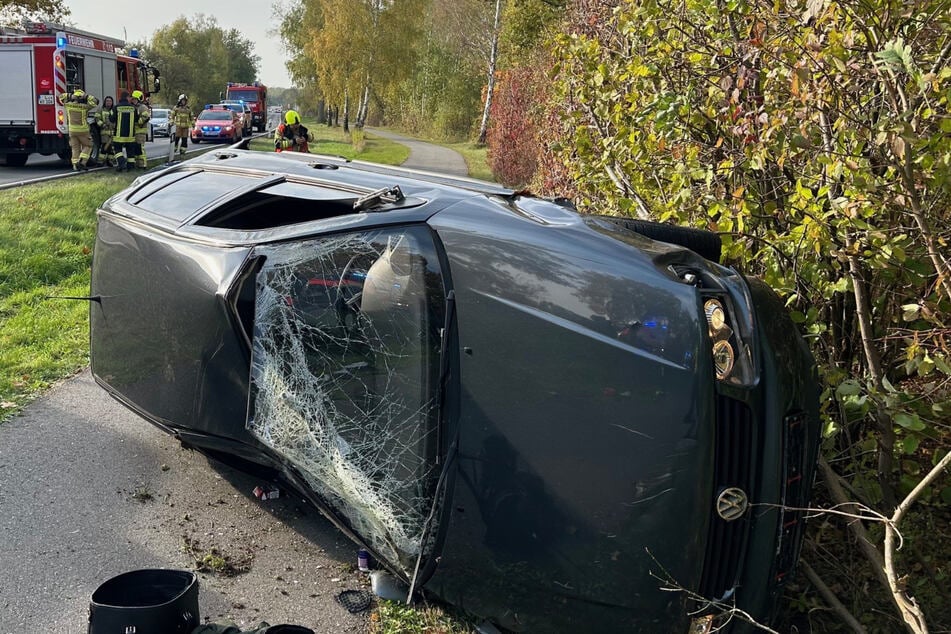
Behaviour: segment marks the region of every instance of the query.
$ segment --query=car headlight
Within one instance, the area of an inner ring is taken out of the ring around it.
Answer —
[[[708,325],[709,333],[712,339],[717,340],[727,337],[731,334],[730,329],[727,325],[727,319],[725,310],[721,302],[716,299],[708,299],[704,304],[704,311]]]
[[[744,365],[744,362],[738,360],[738,352],[743,350],[743,344],[734,335],[731,319],[726,306],[721,298],[708,297],[704,302],[703,309],[707,324],[709,337],[712,345],[712,353],[715,372],[717,379],[721,381],[743,382],[748,373],[741,369],[737,370],[737,364]],[[734,376],[735,369],[742,376]]]
[[[729,377],[733,369],[735,361],[735,354],[733,348],[728,341],[722,340],[715,342],[713,346],[713,359],[715,372],[718,380],[723,380]]]

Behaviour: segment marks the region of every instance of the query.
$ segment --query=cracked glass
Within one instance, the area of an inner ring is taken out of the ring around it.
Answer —
[[[265,261],[257,275],[248,430],[294,466],[323,501],[382,558],[409,573],[425,553],[433,527],[426,525],[435,501],[440,354],[445,312],[445,291],[432,237],[424,225],[376,230],[258,248]]]

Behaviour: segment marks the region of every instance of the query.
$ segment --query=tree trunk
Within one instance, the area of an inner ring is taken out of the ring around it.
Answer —
[[[345,97],[343,117],[343,130],[345,133],[349,133],[349,91],[345,92]]]
[[[501,8],[501,0],[496,0],[491,47],[488,69],[487,90],[478,139],[479,145],[484,145],[486,140],[488,124],[494,89],[498,50],[498,43],[500,30]]]
[[[370,92],[369,77],[369,73],[367,79],[357,116],[356,127],[362,129],[365,125],[368,114],[368,109]]]

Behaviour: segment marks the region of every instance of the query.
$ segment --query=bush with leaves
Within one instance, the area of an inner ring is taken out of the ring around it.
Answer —
[[[914,571],[945,579],[948,565],[916,561],[928,533],[905,521],[906,549],[897,552],[898,528],[916,501],[915,522],[928,522],[951,505],[951,483],[939,477],[951,458],[948,449],[951,427],[951,263],[948,244],[951,236],[951,5],[947,0],[892,1],[638,0],[577,0],[572,22],[555,42],[551,112],[561,120],[540,162],[558,163],[582,207],[710,228],[724,235],[726,261],[769,282],[781,294],[812,343],[826,385],[823,404],[827,438],[821,474],[829,499],[871,519],[849,522],[848,529],[868,564],[864,577],[878,579],[908,631],[927,631],[925,613],[902,578]],[[919,594],[947,628],[949,595],[938,586]],[[855,587],[841,611],[875,615]],[[591,19],[608,4],[618,5],[606,23]],[[849,588],[858,576],[850,569],[840,587]],[[834,575],[843,568],[816,564],[815,568]],[[838,530],[832,518],[813,530]],[[812,543],[827,543],[823,535],[813,533]]]
[[[539,151],[538,104],[543,101],[543,94],[537,66],[522,66],[501,74],[496,85],[496,92],[492,105],[487,141],[489,165],[496,180],[508,186],[521,187],[530,183],[536,171]]]

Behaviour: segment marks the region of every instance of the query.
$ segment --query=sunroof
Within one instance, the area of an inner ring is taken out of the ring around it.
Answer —
[[[306,222],[353,213],[353,203],[358,198],[358,194],[308,184],[291,182],[281,182],[245,194],[227,202],[196,221],[196,225],[239,230],[257,230]]]
[[[257,180],[261,180],[261,176],[213,172],[181,172],[175,171],[157,178],[130,196],[129,202],[143,209],[180,222],[193,215],[197,211],[217,199],[235,190],[247,187]]]

